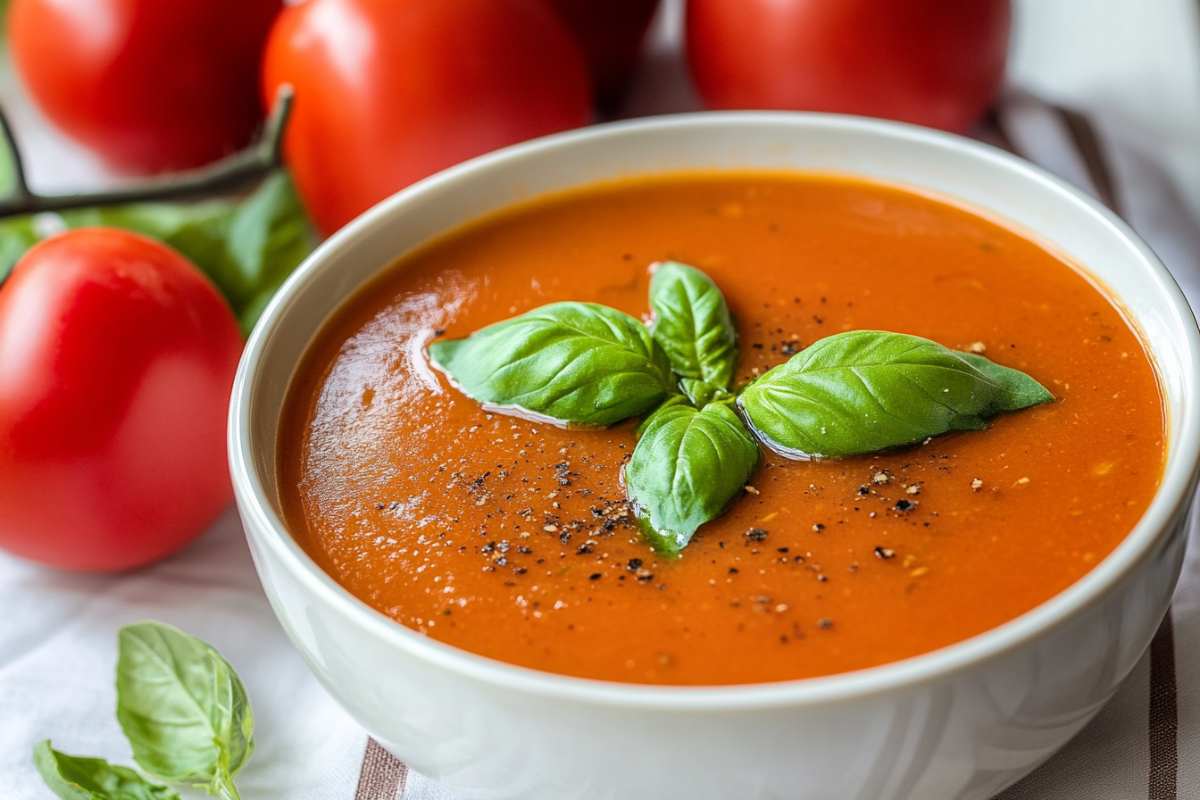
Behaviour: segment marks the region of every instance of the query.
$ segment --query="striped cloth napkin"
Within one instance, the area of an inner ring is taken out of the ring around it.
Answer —
[[[246,800],[460,800],[381,749],[326,696],[283,636],[261,592],[236,517],[231,511],[188,551],[151,569],[120,577],[62,575],[0,556],[0,609],[0,796],[13,800],[44,800],[50,796],[31,766],[30,747],[47,736],[66,752],[97,755],[127,763],[131,758],[113,716],[117,627],[146,617],[167,621],[214,643],[236,665],[245,682],[257,715],[257,752],[237,781]],[[977,135],[1024,156],[1092,192],[1131,222],[1171,267],[1196,306],[1200,301],[1200,67],[1200,5],[1193,0],[1093,0],[1085,4],[1019,1],[1011,90]],[[1200,555],[1193,545],[1172,610],[1148,652],[1111,703],[1065,750],[1002,796],[1002,800],[1168,800],[1200,796]],[[695,108],[678,56],[679,0],[668,0],[644,74],[626,109],[629,116]],[[35,182],[61,186],[96,169],[85,156],[70,150],[25,108],[14,115],[31,152]],[[17,91],[10,80],[0,84],[0,97],[11,102]]]

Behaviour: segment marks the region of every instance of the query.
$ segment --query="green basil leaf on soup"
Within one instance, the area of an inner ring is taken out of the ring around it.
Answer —
[[[681,397],[675,397],[665,403],[643,422],[638,432],[639,439],[624,473],[627,494],[652,545],[666,553],[677,553],[685,547],[701,525],[719,516],[733,498],[743,489],[758,461],[758,446],[729,402],[712,402],[698,410]]]
[[[104,759],[69,755],[54,749],[48,739],[35,746],[33,756],[35,766],[49,789],[61,800],[180,800],[180,795],[173,789],[148,781],[132,769],[111,764]]]
[[[983,429],[991,416],[1052,401],[1054,396],[1030,376],[977,355],[955,351],[922,337],[879,331],[853,331],[824,338],[766,373],[745,388],[737,402],[759,438],[776,452],[792,458],[852,456],[910,444],[950,431]]]
[[[122,627],[118,639],[117,690],[117,717],[139,765],[150,773],[174,783],[193,785],[226,800],[239,798],[232,778],[253,752],[253,717],[244,688],[232,667],[208,644],[172,627],[153,621]]]
[[[653,336],[668,355],[673,370],[680,379],[680,388],[698,406],[702,406],[714,397],[716,391],[729,389],[737,362],[736,334],[725,298],[715,283],[702,271],[679,262],[663,262],[654,266],[650,286],[650,304],[654,316],[652,326]]]
[[[614,309],[593,303],[561,302],[541,307],[477,331],[465,339],[435,341],[429,347],[430,359],[463,393],[493,410],[562,424],[605,426],[650,411],[673,389],[674,382],[666,355],[640,320]]]

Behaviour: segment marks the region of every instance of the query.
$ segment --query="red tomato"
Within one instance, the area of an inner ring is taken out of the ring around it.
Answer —
[[[522,140],[585,124],[590,116],[590,93],[583,57],[565,27],[540,0],[309,0],[284,10],[270,37],[264,64],[264,90],[269,97],[282,82],[294,85],[297,100],[287,137],[286,154],[307,207],[325,232],[333,231],[370,206],[412,182],[465,159]]]
[[[18,555],[67,570],[115,571],[150,563],[182,547],[204,529],[232,498],[224,445],[228,400],[242,343],[233,313],[206,278],[180,254],[150,239],[120,230],[93,228],[65,232],[34,247],[21,259],[0,291],[0,519],[0,546]]]
[[[122,171],[149,172],[195,167],[246,146],[262,117],[257,85],[262,50],[271,22],[281,8],[282,0],[13,0],[8,18],[9,40],[19,74],[40,108],[61,130],[101,156],[111,166]]]
[[[1003,79],[1010,28],[1009,0],[750,0],[689,0],[687,8],[687,49],[693,79],[709,107],[814,110],[860,114],[896,119],[960,132],[978,119],[996,94]]]
[[[611,105],[618,101],[627,88],[639,61],[646,33],[659,5],[659,0],[608,0],[604,3],[593,0],[548,0],[572,31],[584,52],[598,99],[602,105]]]

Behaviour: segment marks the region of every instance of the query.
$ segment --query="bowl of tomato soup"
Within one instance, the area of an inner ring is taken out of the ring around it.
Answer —
[[[523,144],[452,168],[387,199],[326,241],[274,299],[245,349],[230,415],[231,470],[254,561],[280,622],[326,688],[385,748],[468,798],[989,797],[1036,767],[1089,721],[1140,659],[1165,611],[1180,568],[1200,448],[1196,321],[1167,270],[1126,225],[1088,197],[1025,162],[970,140],[899,124],[828,115],[740,113],[688,115],[609,125]],[[912,361],[915,347],[934,359],[883,380],[877,370]],[[1014,380],[1009,399],[980,399]],[[671,440],[678,414],[692,420]]]

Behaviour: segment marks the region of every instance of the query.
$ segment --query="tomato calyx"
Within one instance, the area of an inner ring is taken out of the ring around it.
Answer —
[[[5,148],[12,167],[12,186],[6,196],[0,198],[0,218],[85,208],[159,201],[193,199],[216,196],[245,189],[259,183],[283,164],[283,139],[292,113],[294,94],[291,85],[281,85],[276,92],[272,110],[255,142],[245,149],[202,167],[143,180],[114,190],[81,193],[43,194],[34,191],[28,184],[22,156],[11,126],[4,112],[0,108],[0,146]]]

